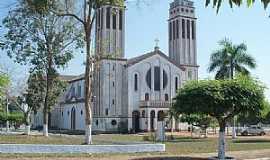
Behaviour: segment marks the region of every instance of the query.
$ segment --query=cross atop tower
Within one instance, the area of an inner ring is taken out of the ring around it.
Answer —
[[[155,46],[155,51],[158,51],[159,49],[159,39],[157,37],[155,40],[156,45]]]
[[[157,38],[155,39],[156,47],[158,47],[159,43],[159,39]]]

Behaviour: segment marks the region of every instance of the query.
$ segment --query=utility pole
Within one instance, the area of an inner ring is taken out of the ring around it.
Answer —
[[[6,98],[6,115],[8,119],[9,110],[8,107],[9,103],[8,98]],[[9,122],[7,119],[6,124],[6,131],[8,134],[9,130]]]

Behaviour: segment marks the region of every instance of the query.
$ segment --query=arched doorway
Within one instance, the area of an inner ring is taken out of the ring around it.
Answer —
[[[158,111],[158,121],[164,121],[165,115],[164,111],[160,110],[162,111]]]
[[[140,112],[138,111],[133,111],[132,114],[132,126],[135,133],[139,132],[140,130]]]
[[[71,130],[75,130],[76,128],[76,111],[74,107],[73,107],[71,111]]]
[[[155,116],[155,112],[153,109],[150,113],[150,125],[151,131],[154,131],[154,124]]]

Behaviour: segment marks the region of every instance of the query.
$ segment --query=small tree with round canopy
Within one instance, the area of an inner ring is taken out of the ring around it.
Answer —
[[[173,106],[173,110],[179,114],[195,114],[208,115],[214,118],[218,121],[220,129],[219,134],[218,159],[225,159],[225,131],[226,123],[232,118],[237,115],[242,114],[249,114],[247,113],[259,114],[263,108],[264,96],[264,88],[258,81],[248,77],[243,76],[239,76],[233,80],[207,80],[195,81],[187,83],[178,93],[175,99],[175,102]]]

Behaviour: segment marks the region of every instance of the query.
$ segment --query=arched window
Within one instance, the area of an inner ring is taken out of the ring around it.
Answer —
[[[110,27],[110,20],[111,16],[110,18],[111,14],[110,7],[108,7],[106,13],[106,28],[109,29]]]
[[[163,89],[165,89],[168,83],[168,78],[167,74],[165,70],[163,70]]]
[[[113,21],[113,29],[116,29],[116,17],[117,19],[116,14],[113,14],[113,19],[112,17]]]
[[[106,108],[105,112],[106,116],[107,116],[109,112],[108,108]]]
[[[160,85],[160,67],[154,67],[154,90],[156,91],[160,91],[161,86]]]
[[[187,38],[190,39],[190,20],[187,20]],[[188,11],[188,10],[187,9],[187,11]]]
[[[186,20],[182,19],[182,38],[185,38],[185,21]]]
[[[177,92],[178,88],[178,77],[175,77],[175,92]]]
[[[123,11],[121,9],[119,12],[119,30],[122,30],[123,25],[122,27],[123,23]]]
[[[137,91],[138,91],[138,75],[136,73],[134,76],[134,90]]]
[[[165,101],[169,101],[169,97],[168,94],[165,94]]]
[[[145,101],[149,101],[149,93],[146,93],[145,96]]]
[[[151,89],[152,79],[151,72],[151,68],[147,71],[146,78],[146,82],[149,88]]]
[[[191,26],[192,24],[192,39],[194,40],[196,38],[195,29],[195,22],[193,20]],[[193,14],[193,9],[192,12]]]

